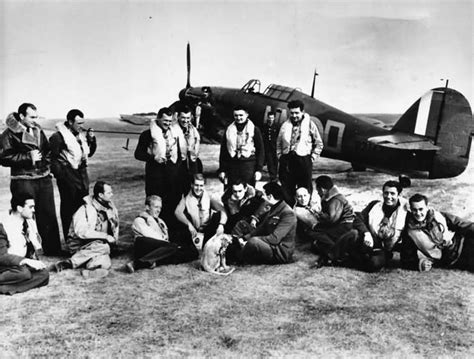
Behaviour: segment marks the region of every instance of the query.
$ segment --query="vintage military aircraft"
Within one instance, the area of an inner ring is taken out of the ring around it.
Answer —
[[[465,97],[457,91],[446,86],[432,89],[416,101],[398,120],[388,124],[385,118],[377,119],[351,115],[324,103],[292,87],[271,84],[261,93],[260,88],[260,81],[256,79],[249,80],[241,89],[208,86],[194,87],[190,84],[190,51],[188,43],[187,54],[187,85],[179,94],[180,101],[198,108],[198,121],[202,134],[207,138],[220,138],[225,128],[232,120],[232,110],[237,104],[247,108],[251,119],[258,126],[262,126],[270,110],[276,112],[276,122],[280,124],[287,119],[287,103],[297,99],[304,101],[306,111],[317,125],[325,143],[322,156],[350,162],[355,170],[362,170],[368,167],[392,173],[433,178],[445,178],[457,176],[463,172],[468,165],[471,142],[474,134],[474,123],[470,106]]]

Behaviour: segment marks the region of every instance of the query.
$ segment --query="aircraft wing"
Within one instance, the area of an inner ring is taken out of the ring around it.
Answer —
[[[391,129],[401,116],[400,114],[384,114],[373,113],[369,114],[352,114],[352,116],[371,124],[377,126],[387,129]]]
[[[435,145],[429,140],[425,138],[420,136],[416,136],[401,132],[395,132],[388,135],[378,136],[368,138],[369,142],[378,146],[395,149],[406,150],[429,151],[437,151],[441,149],[441,147]]]

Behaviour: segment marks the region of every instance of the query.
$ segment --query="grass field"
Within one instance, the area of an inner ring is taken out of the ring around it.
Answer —
[[[139,271],[131,276],[120,269],[130,258],[131,232],[129,227],[135,215],[142,209],[144,197],[144,164],[133,159],[136,138],[131,138],[129,152],[120,148],[126,143],[124,138],[98,136],[99,146],[97,154],[91,159],[89,171],[92,183],[100,178],[112,184],[121,220],[120,250],[113,259],[113,269],[107,278],[96,280],[84,280],[76,270],[52,274],[49,286],[18,295],[0,297],[0,358],[33,357],[271,357],[452,357],[465,358],[474,357],[474,275],[466,272],[435,269],[427,274],[389,268],[377,274],[369,274],[350,269],[328,267],[317,270],[308,269],[314,259],[306,243],[298,243],[295,263],[278,266],[241,266],[230,277],[216,277],[199,270],[198,262]],[[413,186],[406,191],[408,196],[418,191],[427,193],[436,207],[474,220],[473,172],[472,168],[456,179],[438,180],[413,180]],[[313,175],[330,173],[358,211],[373,198],[380,196],[380,186],[392,176],[371,171],[360,173],[344,171],[350,167],[347,163],[322,159]],[[203,145],[202,156],[206,172],[212,175],[207,184],[208,190],[214,193],[222,192],[222,188],[213,174],[217,168],[218,146]],[[0,217],[6,213],[10,196],[8,170],[0,168]],[[45,262],[51,263],[59,258],[44,258]]]

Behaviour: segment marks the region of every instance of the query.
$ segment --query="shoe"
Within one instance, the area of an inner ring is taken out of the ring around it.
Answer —
[[[130,274],[135,272],[135,268],[133,262],[130,262],[126,264],[124,268],[126,272],[130,273]]]
[[[431,270],[432,269],[432,265],[433,263],[429,259],[423,258],[419,260],[419,263],[418,268],[420,272],[426,272]]]
[[[156,266],[156,262],[152,262],[148,268],[150,269],[154,269]]]
[[[310,266],[311,269],[318,269],[326,265],[327,265],[327,260],[324,258],[320,256],[321,257],[317,258],[315,262],[311,265]]]
[[[86,279],[95,279],[102,278],[107,276],[109,272],[107,269],[101,268],[91,270],[87,269],[82,270],[81,275]]]
[[[71,264],[70,260],[62,260],[64,261],[59,261],[50,265],[48,269],[49,269],[50,272],[56,272],[58,273],[66,269],[72,269],[72,262]]]

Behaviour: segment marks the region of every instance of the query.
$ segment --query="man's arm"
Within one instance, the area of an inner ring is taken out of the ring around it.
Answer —
[[[76,212],[73,217],[72,223],[75,235],[79,238],[84,239],[90,239],[95,238],[109,240],[114,237],[109,235],[106,233],[95,230],[95,223],[97,219],[97,214],[93,215],[95,210],[87,212],[87,205],[82,205]]]
[[[278,223],[273,232],[267,235],[260,236],[259,238],[268,243],[274,245],[278,245],[282,240],[290,231],[296,227],[297,220],[296,217],[292,211],[285,211],[280,214],[280,219]]]
[[[328,212],[322,212],[318,218],[321,223],[326,224],[333,224],[337,222],[341,217],[343,210],[343,206],[342,202],[337,199],[329,201],[329,205],[328,208]]]
[[[32,160],[31,151],[18,151],[13,148],[11,141],[8,134],[8,129],[0,137],[0,165],[7,167],[30,167],[33,165]]]
[[[149,219],[148,218],[146,219],[141,216],[136,218],[135,219],[132,224],[132,229],[134,233],[138,236],[153,238],[158,240],[162,240],[167,241],[168,239],[165,235],[165,233],[161,233],[157,231],[153,230],[153,229],[147,222],[148,220],[153,221],[155,221],[155,219],[148,215]]]
[[[455,215],[446,212],[442,212],[442,215],[445,217],[448,229],[453,232],[458,233],[464,236],[474,236],[474,222],[468,221],[461,218]]]
[[[263,140],[262,135],[259,128],[255,126],[254,133],[254,139],[256,162],[256,171],[262,171],[265,159],[265,154]]]
[[[152,155],[148,153],[148,147],[151,140],[151,133],[149,136],[149,131],[144,131],[140,135],[134,155],[135,159],[146,162],[155,159]]]
[[[226,134],[225,132],[221,142],[220,148],[219,161],[219,165],[218,174],[227,172],[227,165],[228,163],[231,159],[230,155],[228,152],[227,147],[227,143]]]
[[[281,158],[280,157],[282,153],[283,148],[282,147],[283,133],[282,129],[284,128],[284,123],[280,128],[278,134],[276,142],[276,150],[277,158]]]
[[[311,121],[311,130],[312,144],[312,148],[311,155],[313,160],[317,159],[320,155],[323,149],[324,145],[320,134],[316,124]]]
[[[20,262],[25,258],[20,256],[11,254],[8,253],[8,238],[5,230],[2,224],[0,222],[0,266],[16,266],[20,265]]]

